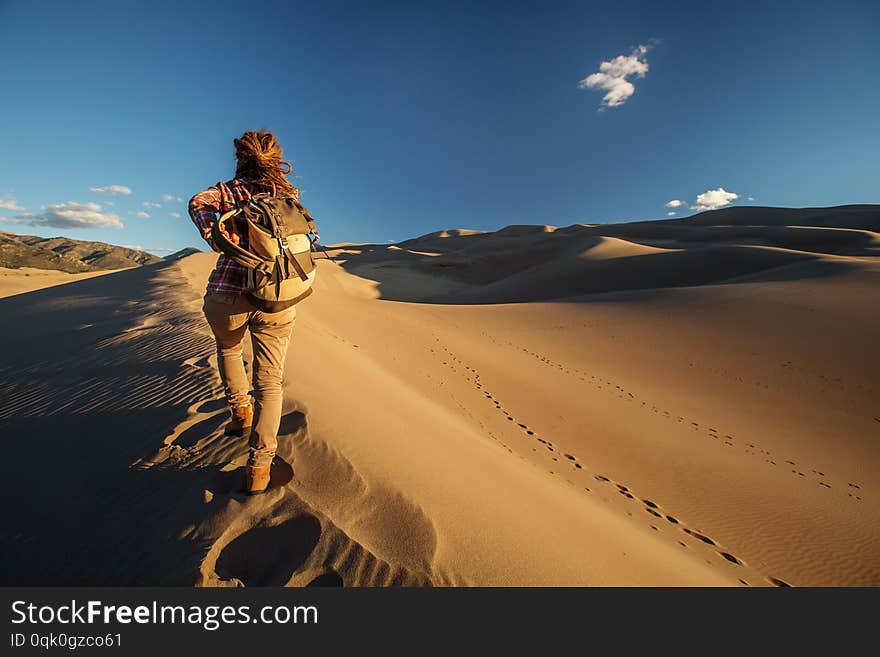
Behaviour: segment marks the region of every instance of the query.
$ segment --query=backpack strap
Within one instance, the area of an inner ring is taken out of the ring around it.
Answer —
[[[314,220],[310,213],[297,199],[293,199],[294,204],[300,212],[306,221],[311,234],[318,236],[318,233],[315,221]]]
[[[212,241],[220,250],[225,255],[246,268],[257,269],[264,261],[251,253],[230,241],[221,231],[222,223],[238,214],[242,210],[238,209],[234,209],[222,215],[213,225],[211,231],[211,237]]]
[[[286,261],[292,264],[297,274],[303,281],[307,281],[308,277],[303,267],[294,254],[292,253],[286,248],[284,252]]]

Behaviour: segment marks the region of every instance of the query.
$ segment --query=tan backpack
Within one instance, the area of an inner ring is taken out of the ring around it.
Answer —
[[[309,212],[294,197],[276,197],[269,194],[257,194],[223,215],[213,224],[211,236],[214,245],[230,258],[247,269],[245,293],[257,308],[269,312],[277,312],[293,305],[311,294],[316,271],[312,250],[319,238],[315,223]],[[236,217],[246,225],[248,250],[231,242],[220,230],[231,233],[231,228],[223,224]]]

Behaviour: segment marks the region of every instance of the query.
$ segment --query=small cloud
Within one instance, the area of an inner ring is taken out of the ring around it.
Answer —
[[[172,195],[168,194],[163,194],[161,198],[162,202],[169,202],[173,201],[182,202],[182,198],[178,196],[176,197]]]
[[[171,248],[159,247],[148,247],[146,248],[141,245],[137,245],[123,244],[122,247],[134,250],[157,254],[166,253],[170,253],[175,250]]]
[[[748,199],[746,200],[751,201],[755,201],[755,198],[750,196],[746,198]]]
[[[644,78],[649,69],[645,56],[653,43],[645,45],[640,45],[633,49],[629,55],[620,55],[608,61],[601,62],[598,72],[594,72],[578,83],[578,88],[585,89],[598,89],[606,92],[598,111],[603,111],[609,107],[617,107],[624,104],[635,92],[635,87],[629,78]]]
[[[677,214],[678,213],[674,211],[670,211],[666,213],[666,216],[673,216]]]
[[[14,197],[10,196],[9,197],[0,199],[0,209],[12,210],[13,211],[23,212],[25,208],[19,205]]]
[[[147,208],[152,207],[159,208],[162,206],[158,203],[151,202],[147,201],[143,201],[145,202],[142,202],[142,206]]]
[[[169,213],[172,218],[180,218],[181,214],[178,212],[173,212]]]
[[[684,201],[678,199],[674,199],[669,201],[664,205],[669,208],[676,208],[685,205]]]
[[[17,215],[7,221],[35,226],[62,228],[85,228],[100,227],[123,228],[123,224],[118,216],[114,214],[108,214],[101,211],[101,206],[92,202],[83,204],[74,202],[69,202],[45,207],[40,214],[25,213]]]
[[[94,193],[116,195],[131,195],[133,191],[129,187],[121,185],[111,185],[103,187],[97,187],[89,188],[89,191]]]
[[[134,216],[138,218],[145,219],[149,218],[150,216],[147,212],[141,211],[134,213]]]
[[[714,210],[728,205],[738,198],[738,194],[724,190],[720,187],[714,190],[709,190],[697,196],[695,205],[691,206],[691,209],[701,211]]]
[[[109,206],[113,206],[116,204],[112,201],[106,201],[105,204]]]

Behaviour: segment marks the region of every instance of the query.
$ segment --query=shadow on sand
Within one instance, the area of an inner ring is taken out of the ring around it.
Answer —
[[[164,262],[0,300],[0,311],[10,320],[3,335],[0,374],[0,431],[6,448],[0,471],[7,493],[6,514],[0,536],[0,585],[193,585],[208,544],[199,540],[181,541],[182,534],[218,511],[216,506],[234,498],[244,505],[250,499],[240,492],[243,470],[227,465],[246,454],[246,441],[221,435],[226,416],[216,372],[206,363],[214,348],[200,312],[200,300]],[[272,471],[272,488],[285,486],[294,478],[288,451],[280,450]],[[285,433],[305,432],[305,418],[301,412],[285,416]],[[151,464],[143,460],[160,448],[167,451],[165,463]],[[143,299],[131,299],[132,290],[148,290]],[[169,438],[180,424],[188,428]],[[264,573],[257,580],[275,581]]]

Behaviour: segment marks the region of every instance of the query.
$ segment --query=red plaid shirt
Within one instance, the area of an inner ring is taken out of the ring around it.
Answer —
[[[189,202],[188,210],[192,220],[198,228],[202,236],[214,250],[219,252],[210,239],[211,229],[219,215],[232,209],[238,204],[249,199],[254,192],[253,186],[246,180],[234,179],[224,183],[220,183],[194,195]],[[247,269],[221,253],[208,281],[207,292],[212,293],[240,294],[244,291]],[[239,246],[248,249],[248,238],[246,228],[233,220],[231,228],[240,238]]]

